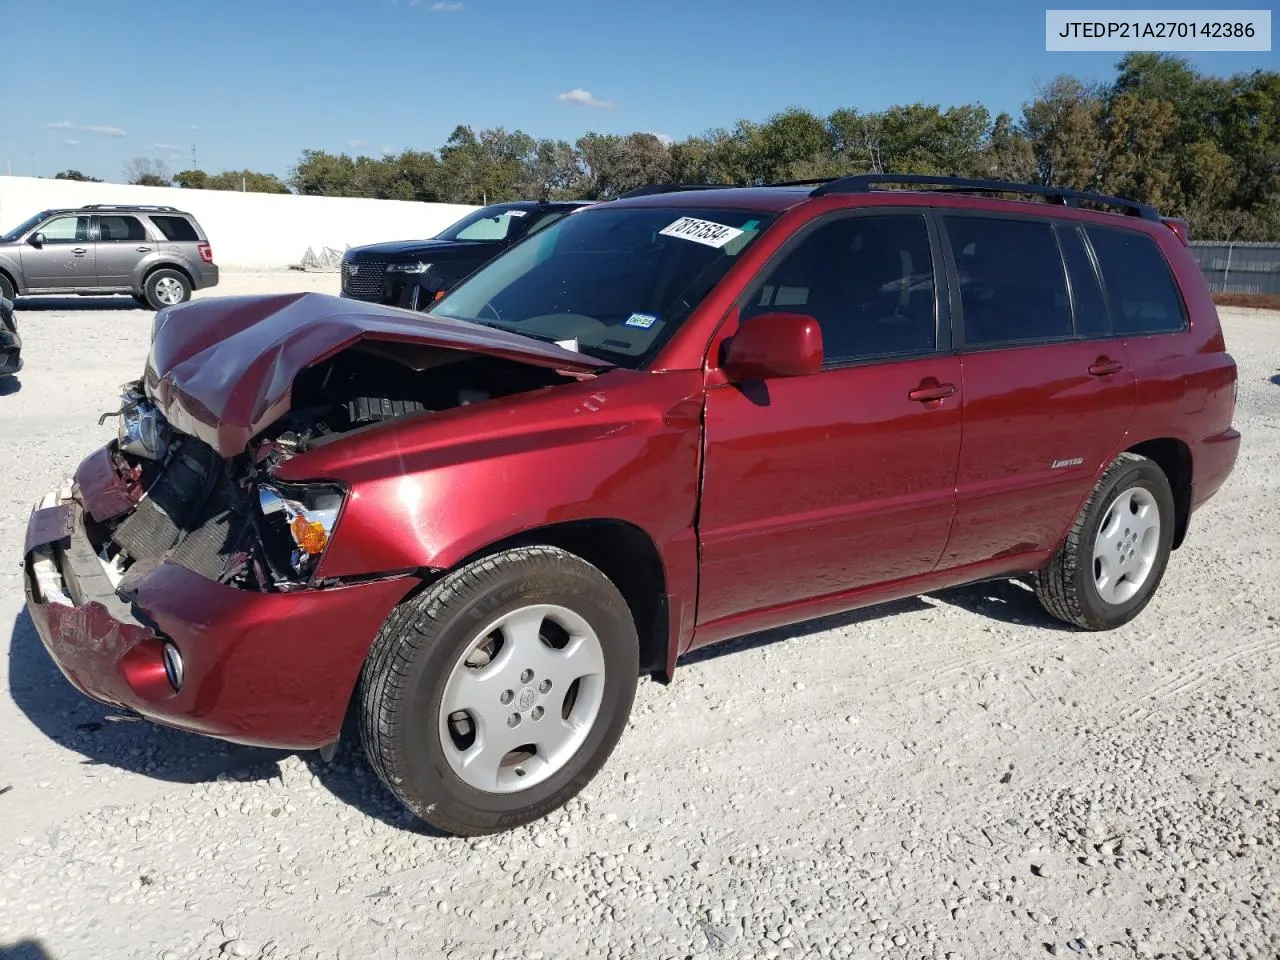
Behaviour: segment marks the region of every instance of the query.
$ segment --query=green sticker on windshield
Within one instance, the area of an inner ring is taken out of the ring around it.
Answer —
[[[759,221],[755,219],[748,221],[742,225],[741,229],[745,232],[753,231],[759,225]]]

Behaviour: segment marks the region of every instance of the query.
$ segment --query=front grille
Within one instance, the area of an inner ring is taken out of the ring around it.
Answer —
[[[363,260],[353,263],[344,257],[341,264],[342,292],[348,296],[361,299],[379,299],[382,294],[387,261],[373,261]],[[352,269],[357,271],[353,276]]]

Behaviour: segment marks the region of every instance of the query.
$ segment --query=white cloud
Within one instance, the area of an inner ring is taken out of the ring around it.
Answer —
[[[655,136],[664,146],[671,146],[674,142],[674,138],[663,133],[650,131],[651,135]]]
[[[358,148],[363,145],[363,141],[359,139],[352,139],[347,142],[347,146],[351,148]]]
[[[438,13],[453,12],[457,12],[463,10],[464,6],[462,2],[435,2],[431,8],[432,12]]]
[[[201,126],[197,124],[190,124],[189,129],[193,131],[201,131]]]
[[[148,150],[163,151],[176,151],[180,149],[177,144],[167,143],[156,143],[147,148]]]
[[[80,146],[81,142],[80,140],[67,138],[62,141],[66,146],[72,147],[76,147]]]
[[[610,108],[616,105],[613,101],[603,100],[597,98],[588,91],[581,88],[577,88],[558,95],[557,99],[563,102],[569,102],[595,108]]]
[[[127,135],[127,131],[119,127],[106,125],[82,125],[70,120],[63,120],[46,124],[49,129],[72,131],[72,130],[90,132],[113,137],[123,137]]]
[[[180,152],[175,152],[170,154],[169,159],[174,161],[186,159],[186,155]]]

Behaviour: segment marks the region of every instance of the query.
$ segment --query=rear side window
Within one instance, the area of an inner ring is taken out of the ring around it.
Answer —
[[[183,217],[153,215],[151,219],[153,223],[169,242],[196,242],[200,239],[192,223]]]
[[[1098,259],[1109,303],[1115,333],[1133,335],[1180,331],[1186,326],[1185,311],[1170,270],[1156,243],[1147,235],[1134,231],[1089,226],[1086,231]]]
[[[136,217],[112,215],[99,217],[99,240],[105,242],[119,241],[124,242],[142,242],[147,240],[146,232],[141,223]]]
[[[1073,337],[1073,321],[1062,257],[1050,222],[967,216],[945,216],[946,230],[958,273],[962,305],[965,343],[971,347],[1062,339]]]

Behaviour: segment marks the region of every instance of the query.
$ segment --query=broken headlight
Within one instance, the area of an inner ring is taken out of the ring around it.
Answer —
[[[290,564],[299,575],[310,575],[330,542],[345,495],[341,488],[330,484],[311,484],[300,486],[260,484],[258,488],[258,498],[262,516],[273,526],[288,550]]]

